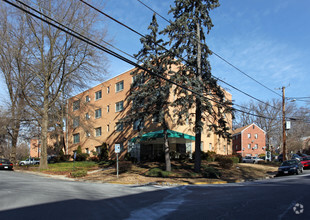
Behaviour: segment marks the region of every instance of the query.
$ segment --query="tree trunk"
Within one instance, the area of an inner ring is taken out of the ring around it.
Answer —
[[[40,169],[46,169],[48,168],[47,159],[47,142],[48,124],[48,120],[49,122],[48,112],[49,108],[48,107],[49,102],[48,101],[48,95],[49,91],[48,89],[47,82],[45,86],[44,96],[43,107],[43,111],[41,125],[42,128],[41,133],[41,152],[40,165]]]
[[[170,173],[171,169],[170,153],[170,151],[168,137],[168,129],[166,125],[164,125],[164,132],[163,130],[164,136],[164,147],[165,157],[166,171],[169,171]]]
[[[202,119],[201,106],[201,102],[200,97],[197,96],[196,99],[195,121],[195,158],[194,171],[199,174],[201,167],[201,133],[202,129],[201,127]],[[201,61],[201,54],[200,35],[200,25],[198,21],[197,23],[196,31],[197,39],[197,73],[196,77],[199,82],[202,82]]]
[[[11,158],[10,158],[13,163],[16,163],[16,153],[17,143],[19,132],[20,126],[18,121],[18,125],[15,125],[17,126],[13,128],[13,132],[11,137],[12,139]]]

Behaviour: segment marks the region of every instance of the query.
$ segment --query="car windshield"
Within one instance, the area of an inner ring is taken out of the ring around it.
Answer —
[[[9,163],[9,160],[5,159],[0,159],[0,163]]]
[[[281,166],[289,166],[297,163],[295,162],[297,161],[291,160],[283,162]]]

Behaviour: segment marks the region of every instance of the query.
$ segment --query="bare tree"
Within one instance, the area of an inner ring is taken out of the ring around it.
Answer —
[[[106,63],[101,54],[89,45],[41,20],[35,18],[26,13],[26,27],[29,32],[28,36],[31,41],[28,48],[29,52],[26,58],[29,62],[27,70],[31,80],[27,86],[27,90],[22,91],[23,97],[34,112],[41,128],[41,152],[40,169],[47,169],[47,142],[50,120],[51,111],[59,98],[61,91],[65,90],[65,85],[71,88],[75,86],[82,87],[87,85],[91,81],[98,80],[104,71],[101,67]],[[101,44],[106,35],[103,29],[95,30],[95,24],[97,20],[97,15],[83,4],[78,1],[72,0],[50,0],[42,1],[33,1],[38,12],[56,20],[60,23],[67,26],[83,35],[89,37]],[[26,37],[21,33],[20,38]],[[20,5],[25,8],[28,5]],[[40,14],[40,17],[48,18]],[[93,36],[97,36],[95,40]]]
[[[253,123],[257,124],[261,128],[266,131],[266,146],[282,146],[282,100],[272,99],[271,101],[267,101],[264,103],[259,103],[251,102],[243,104],[244,108],[249,114],[236,112],[235,123],[234,127],[241,127]],[[307,122],[307,118],[309,115],[309,108],[302,108],[297,107],[295,103],[290,102],[286,104],[286,121],[291,119],[292,123],[292,127],[287,133],[287,142],[288,150],[300,150],[302,146],[301,138],[305,136],[310,135],[309,129],[309,125]]]
[[[24,15],[16,13],[8,8],[4,7],[1,3],[0,8],[1,19],[0,26],[0,72],[2,75],[6,85],[8,94],[8,114],[5,115],[9,119],[5,125],[8,137],[10,137],[12,146],[10,159],[14,162],[16,162],[16,148],[21,127],[21,123],[30,115],[25,112],[27,111],[25,99],[23,97],[23,91],[27,90],[27,85],[31,79],[27,72],[27,70],[29,63],[29,48],[31,45],[28,38],[29,34],[26,27],[26,18]]]

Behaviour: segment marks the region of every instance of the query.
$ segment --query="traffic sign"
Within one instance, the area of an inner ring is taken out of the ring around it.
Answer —
[[[115,153],[120,153],[120,144],[115,144]]]

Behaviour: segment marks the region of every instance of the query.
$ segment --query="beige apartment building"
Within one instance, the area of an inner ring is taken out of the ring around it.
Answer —
[[[163,137],[161,124],[156,122],[155,118],[151,118],[144,122],[143,133],[139,135],[138,121],[130,125],[126,125],[119,122],[127,113],[131,105],[127,101],[131,85],[133,81],[133,77],[130,73],[135,69],[130,70],[102,83],[73,97],[68,100],[68,153],[72,155],[79,145],[84,153],[88,153],[91,157],[94,151],[99,152],[102,143],[107,143],[109,147],[110,157],[115,158],[114,150],[115,144],[119,144],[121,148],[120,156],[122,157],[128,152],[139,160],[151,158],[163,152]],[[168,133],[170,149],[180,153],[191,153],[195,150],[194,135],[193,129],[194,125],[190,123],[180,126],[175,124],[173,119],[168,121],[169,129]],[[202,142],[201,149],[204,151],[213,151],[219,154],[227,155],[232,154],[232,148],[230,143],[225,139],[221,138],[215,134],[206,127],[202,134]],[[232,120],[231,115],[225,116],[231,126]],[[225,91],[226,99],[231,100],[231,94]],[[171,95],[171,99],[176,98]]]

